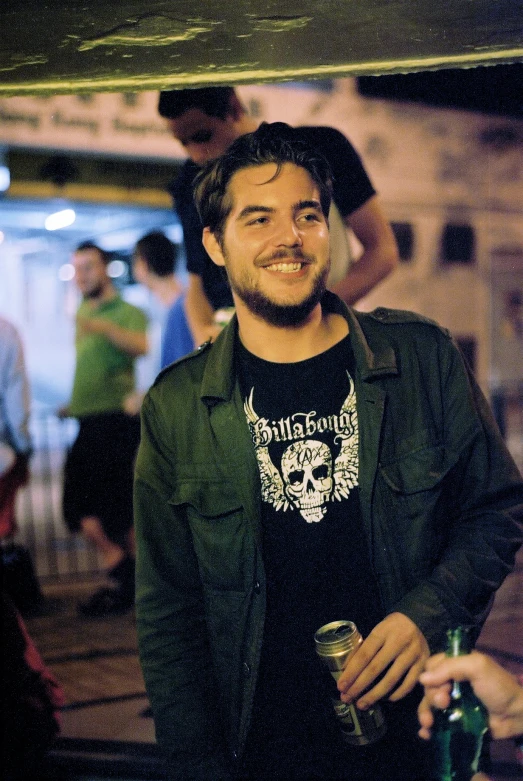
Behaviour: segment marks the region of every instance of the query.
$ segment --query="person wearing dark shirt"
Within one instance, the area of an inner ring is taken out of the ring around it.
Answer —
[[[144,399],[134,495],[137,550],[137,624],[141,664],[170,781],[426,781],[425,744],[418,736],[418,678],[430,653],[441,649],[449,623],[472,623],[476,637],[491,605],[491,595],[512,568],[521,537],[523,484],[483,398],[450,335],[433,322],[411,313],[380,309],[368,314],[356,312],[325,288],[330,266],[329,215],[332,176],[326,159],[289,126],[277,122],[240,137],[221,158],[203,169],[194,194],[204,224],[203,242],[213,262],[227,270],[236,312],[217,338],[163,371]],[[333,683],[316,658],[313,633],[326,622],[354,620],[365,639],[346,663],[337,685],[341,699],[369,708],[380,701],[388,732],[376,742],[360,747],[344,742],[332,706],[328,684]]]
[[[233,301],[225,272],[211,262],[201,242],[202,227],[192,197],[192,183],[201,165],[222,155],[236,138],[256,128],[256,122],[248,116],[235,90],[230,87],[209,88],[164,91],[159,94],[159,114],[167,120],[171,133],[184,147],[189,157],[171,188],[175,206],[181,220],[186,248],[189,283],[185,305],[188,322],[197,345],[218,334],[220,328],[215,321],[215,311],[232,312]],[[342,133],[330,127],[304,127],[299,129],[305,141],[317,147],[327,157],[334,174],[333,206],[329,218],[331,231],[332,261],[329,287],[350,305],[362,297],[395,268],[398,261],[397,247],[391,227],[384,215],[379,199],[356,151]],[[346,228],[351,228],[364,249],[357,262],[351,263]]]

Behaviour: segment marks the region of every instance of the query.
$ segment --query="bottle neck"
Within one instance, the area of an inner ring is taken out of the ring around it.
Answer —
[[[467,632],[461,626],[447,631],[447,640],[446,655],[449,657],[457,657],[469,653],[470,645]],[[451,699],[455,701],[467,693],[467,686],[466,682],[459,682],[453,681],[451,692]]]
[[[447,631],[447,640],[446,655],[450,657],[455,657],[468,654],[470,651],[470,641],[467,632],[461,626]]]

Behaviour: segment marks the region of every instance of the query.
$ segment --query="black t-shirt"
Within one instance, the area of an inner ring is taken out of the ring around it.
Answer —
[[[263,556],[267,582],[267,608],[260,673],[257,686],[253,722],[247,750],[247,761],[268,769],[276,755],[279,764],[284,756],[285,775],[291,773],[287,760],[309,774],[323,762],[326,748],[330,763],[332,744],[344,756],[329,698],[328,675],[316,657],[313,634],[323,624],[340,619],[353,620],[365,636],[383,616],[363,532],[358,485],[358,430],[353,373],[354,360],[348,336],[324,353],[309,360],[288,364],[271,363],[257,358],[238,343],[238,370],[246,413],[259,466],[262,489],[262,524]],[[272,766],[271,773],[283,772]]]
[[[354,383],[355,366],[349,336],[312,359],[290,364],[271,363],[253,356],[238,341],[236,364],[247,417],[259,465],[262,490],[262,527],[263,557],[267,580],[267,611],[252,721],[240,775],[243,781],[425,781],[426,744],[417,737],[417,713],[418,691],[396,704],[382,703],[388,727],[387,735],[372,745],[357,748],[344,742],[331,704],[332,680],[317,658],[314,645],[314,632],[325,623],[341,619],[354,621],[364,638],[384,616],[364,534],[358,484],[358,424]]]
[[[225,269],[215,264],[206,253],[202,243],[202,225],[193,198],[193,183],[199,169],[191,160],[187,160],[182,167],[180,173],[169,189],[174,200],[174,204],[182,225],[186,254],[186,264],[188,272],[201,276],[204,290],[214,310],[233,306],[233,300]]]
[[[224,268],[215,265],[207,254],[202,243],[202,225],[193,198],[193,181],[199,169],[192,161],[188,160],[184,164],[176,180],[171,184],[170,189],[183,229],[188,271],[202,277],[202,284],[213,309],[233,306],[232,296]],[[334,200],[343,218],[347,216],[362,206],[375,192],[358,154],[352,145],[342,133],[330,127],[314,126],[304,126],[297,129],[306,143],[319,149],[329,162],[333,173],[333,190]]]

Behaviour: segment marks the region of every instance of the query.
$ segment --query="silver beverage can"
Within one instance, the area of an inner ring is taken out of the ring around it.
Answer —
[[[318,629],[314,637],[317,654],[330,672],[336,683],[339,678],[347,660],[362,642],[362,637],[355,624],[350,621],[336,621],[327,624]],[[383,714],[380,705],[375,705],[364,711],[358,709],[353,703],[349,704],[343,703],[338,696],[331,696],[333,707],[341,728],[344,740],[351,745],[367,745],[376,741],[385,734],[387,729]]]

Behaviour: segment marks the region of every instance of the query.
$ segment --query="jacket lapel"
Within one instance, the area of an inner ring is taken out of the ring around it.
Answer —
[[[209,411],[209,418],[211,427],[222,456],[222,465],[231,483],[238,492],[239,497],[253,525],[258,540],[260,531],[260,512],[261,490],[256,459],[243,407],[243,403],[235,373],[234,360],[234,346],[237,330],[237,321],[235,315],[217,339],[211,350],[202,382],[201,396]]]
[[[375,380],[398,373],[395,354],[389,343],[375,337],[369,342],[360,323],[361,316],[352,310],[347,310],[350,337],[356,361],[356,378],[355,378],[359,435],[359,476],[361,509],[372,561],[373,539],[372,499],[379,460],[379,446],[386,401],[386,393]]]

